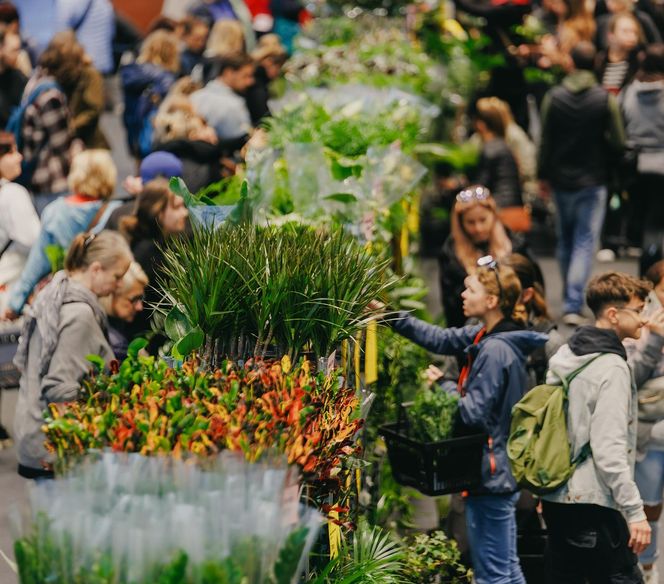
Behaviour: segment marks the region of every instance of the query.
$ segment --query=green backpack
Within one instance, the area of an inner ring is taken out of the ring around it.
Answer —
[[[585,444],[576,458],[572,459],[568,439],[566,417],[569,386],[574,378],[601,355],[598,355],[565,377],[560,376],[562,385],[543,384],[533,388],[513,407],[510,434],[507,444],[507,454],[510,461],[512,472],[518,485],[538,495],[543,495],[556,490],[566,483],[572,475],[578,465],[591,455],[590,443]]]

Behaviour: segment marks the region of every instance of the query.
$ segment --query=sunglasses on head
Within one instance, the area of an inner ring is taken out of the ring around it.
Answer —
[[[498,300],[502,300],[503,292],[498,271],[498,262],[494,257],[490,255],[485,256],[481,257],[477,260],[477,266],[481,268],[486,268],[491,270],[494,272],[499,292]]]
[[[467,203],[474,200],[479,201],[488,199],[491,195],[491,193],[488,188],[481,186],[477,186],[469,188],[460,191],[456,196],[456,200],[461,203]]]

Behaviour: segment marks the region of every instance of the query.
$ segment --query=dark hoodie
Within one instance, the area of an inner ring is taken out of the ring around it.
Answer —
[[[614,331],[610,329],[603,329],[593,326],[588,325],[577,328],[568,342],[568,344],[573,353],[579,356],[597,353],[611,353],[619,356],[626,361],[627,357],[626,351],[624,346]]]
[[[482,465],[482,486],[475,494],[501,494],[517,491],[517,486],[511,472],[506,452],[506,444],[510,430],[512,406],[523,396],[528,387],[526,364],[527,355],[547,342],[548,337],[543,334],[525,330],[511,320],[504,319],[477,343],[472,344],[482,327],[472,326],[444,329],[401,313],[399,318],[391,324],[396,332],[428,350],[438,354],[452,355],[470,360],[472,364],[464,385],[465,394],[459,401],[459,414],[464,425],[486,433],[492,439],[485,444]]]
[[[599,85],[592,71],[576,70],[566,77],[561,84],[551,89],[542,103],[542,134],[538,160],[539,173],[541,178],[550,182],[555,189],[567,191],[577,191],[585,188],[606,185],[609,177],[608,171],[611,162],[617,160],[624,148],[624,133],[620,112],[615,98]]]

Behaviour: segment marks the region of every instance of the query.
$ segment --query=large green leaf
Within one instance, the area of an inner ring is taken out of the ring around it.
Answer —
[[[50,265],[51,273],[54,273],[58,271],[63,269],[64,266],[65,252],[62,246],[56,244],[52,244],[45,247],[45,253]]]
[[[196,206],[201,204],[191,193],[182,178],[176,177],[172,177],[169,183],[169,187],[172,192],[177,195],[183,198],[184,202],[187,207]]]
[[[133,340],[129,343],[127,353],[128,357],[134,358],[138,357],[139,352],[143,349],[149,344],[146,338],[138,337]]]
[[[240,199],[229,216],[229,221],[234,224],[246,224],[251,223],[253,214],[250,200],[248,194],[248,183],[245,179],[242,184],[240,191]]]
[[[325,200],[328,200],[338,202],[345,204],[348,204],[357,202],[357,197],[351,193],[335,193],[325,197]]]
[[[99,371],[103,371],[105,369],[106,363],[102,356],[91,354],[86,355],[86,359],[91,363],[98,368]]]
[[[204,342],[205,336],[201,328],[197,326],[179,340],[173,347],[172,353],[175,358],[184,358],[193,352],[201,348]]]
[[[177,341],[188,334],[194,327],[185,314],[175,305],[170,311],[166,317],[164,326],[167,335],[172,341]]]

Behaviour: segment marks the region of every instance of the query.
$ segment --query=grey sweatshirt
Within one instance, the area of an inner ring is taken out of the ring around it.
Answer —
[[[583,370],[570,384],[567,420],[569,439],[573,457],[577,457],[584,445],[590,443],[593,455],[580,464],[568,482],[555,492],[543,498],[558,503],[577,503],[594,504],[615,509],[621,511],[629,523],[646,519],[641,497],[634,479],[634,467],[636,459],[637,427],[637,397],[631,369],[624,357],[614,353],[607,353],[600,356]],[[575,353],[567,343],[550,359],[547,383],[558,384],[561,376],[567,376],[596,356],[598,352],[581,354]],[[643,363],[633,363],[636,369],[640,369]]]
[[[42,340],[38,326],[34,331],[28,347],[27,365],[20,381],[14,428],[19,463],[30,468],[41,469],[44,462],[53,462],[53,457],[49,455],[44,445],[45,437],[41,429],[44,423],[43,414],[49,403],[72,401],[77,398],[81,380],[90,369],[91,365],[86,356],[90,354],[99,355],[107,362],[115,358],[103,331],[94,314],[92,307],[84,302],[70,302],[62,305],[58,334],[58,342],[45,375],[40,377],[39,368]]]

